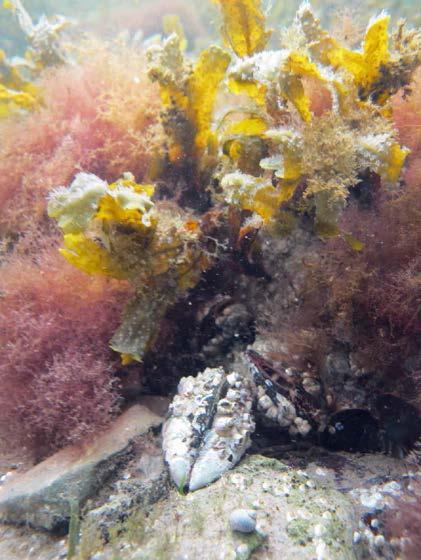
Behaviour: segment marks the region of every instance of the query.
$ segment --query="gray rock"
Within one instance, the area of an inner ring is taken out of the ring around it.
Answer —
[[[147,513],[152,505],[168,495],[170,484],[169,475],[164,463],[162,455],[149,455],[150,451],[143,454],[141,458],[135,461],[131,467],[132,475],[127,479],[120,479],[113,484],[112,493],[104,504],[88,512],[84,520],[85,526],[98,529],[105,540],[109,540],[110,530],[125,522],[135,509]]]
[[[82,523],[82,539],[91,543],[92,552],[84,557],[101,560],[111,560],[117,556],[125,560],[154,560],[161,557],[170,560],[194,560],[201,558],[232,560],[295,560],[300,559],[349,560],[353,559],[394,560],[399,554],[383,534],[381,512],[392,505],[394,495],[410,483],[417,474],[409,472],[404,462],[381,454],[367,454],[331,453],[315,447],[312,451],[282,450],[282,461],[255,456],[249,457],[211,486],[185,496],[168,489],[168,481],[163,498],[153,505],[147,500],[157,498],[163,487],[158,482],[163,469],[159,438],[149,433],[137,440],[130,461],[102,490],[95,500],[96,510],[107,504],[113,513],[124,512],[123,496],[139,499],[139,504],[128,511],[130,517],[121,523],[116,521],[111,542],[105,546],[102,542],[95,544],[95,533]],[[66,550],[66,541],[45,532],[34,531],[27,527],[0,526],[0,558],[10,560],[29,558],[36,560],[57,560]],[[254,510],[257,514],[256,531],[246,534],[230,530],[228,520],[234,509]],[[100,512],[93,510],[96,520],[106,521]],[[143,493],[144,487],[149,487],[149,499]]]
[[[65,448],[24,473],[16,476],[0,488],[0,520],[7,523],[26,524],[58,533],[63,533],[67,531],[70,513],[70,500],[76,500],[81,505],[98,491],[105,481],[127,462],[132,446],[132,441],[152,428],[161,425],[162,418],[143,405],[135,405],[120,416],[108,430],[90,442]]]
[[[323,557],[332,560],[354,560],[353,533],[358,521],[355,516],[352,502],[329,484],[324,484],[300,469],[284,462],[255,455],[245,459],[234,469],[226,473],[212,485],[183,496],[172,489],[167,499],[156,504],[146,525],[142,542],[124,556],[128,560],[149,560],[159,558],[194,560],[200,558],[235,560],[278,558],[285,560],[312,560]],[[235,510],[257,513],[257,523],[253,532],[245,533],[230,530],[227,521]]]

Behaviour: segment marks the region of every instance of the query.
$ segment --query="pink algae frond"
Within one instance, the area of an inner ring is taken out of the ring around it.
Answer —
[[[37,112],[20,117],[6,119],[0,123],[2,142],[0,149],[0,235],[24,231],[33,222],[41,223],[45,218],[45,196],[53,187],[69,184],[74,175],[81,170],[94,173],[111,182],[115,180],[125,171],[131,171],[138,180],[143,180],[158,149],[161,139],[159,119],[159,95],[156,87],[148,81],[145,71],[145,61],[142,53],[126,46],[112,46],[99,42],[85,44],[81,49],[81,59],[78,64],[47,70],[42,75],[38,84],[43,92],[44,106]]]
[[[2,265],[0,277],[0,344],[2,351],[0,358],[0,440],[6,441],[9,448],[26,447],[36,459],[107,425],[117,409],[117,389],[112,373],[117,361],[108,346],[109,339],[119,323],[121,306],[127,299],[129,290],[125,284],[97,278],[92,278],[72,267],[60,256],[53,243],[35,261],[26,255],[15,254],[8,262]]]
[[[407,159],[407,165],[404,176],[407,183],[416,186],[421,183],[421,164],[420,160],[421,150],[421,70],[418,70],[415,75],[409,91],[401,91],[396,94],[393,99],[393,119],[395,126],[398,131],[400,142],[409,148],[411,152]]]

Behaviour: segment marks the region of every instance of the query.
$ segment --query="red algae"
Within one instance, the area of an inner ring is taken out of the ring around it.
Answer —
[[[117,411],[117,389],[112,373],[117,362],[108,346],[109,339],[119,322],[121,305],[127,297],[127,288],[124,284],[98,278],[92,278],[72,267],[52,247],[40,252],[35,263],[28,256],[15,254],[1,269],[0,289],[2,296],[0,303],[0,342],[3,350],[0,360],[0,381],[2,388],[0,399],[0,437],[7,440],[10,448],[26,447],[37,459],[106,425]]]
[[[421,547],[421,536],[420,532],[421,522],[421,484],[418,480],[411,481],[411,488],[405,491],[400,497],[395,500],[394,505],[387,513],[385,517],[386,533],[389,538],[400,544],[399,556],[405,560],[418,560]]]
[[[421,182],[421,164],[420,160],[421,152],[421,71],[418,70],[408,91],[402,91],[395,95],[393,99],[393,120],[398,132],[400,141],[411,150],[407,160],[407,165],[404,174],[404,178],[407,183],[418,187]]]
[[[2,142],[0,150],[0,231],[3,235],[25,231],[29,224],[42,221],[45,217],[45,196],[52,188],[62,184],[68,184],[76,172],[83,170],[100,174],[103,178],[113,181],[126,171],[132,172],[138,180],[142,180],[146,174],[160,142],[160,126],[158,122],[159,98],[157,88],[147,80],[145,69],[144,55],[128,47],[114,47],[98,42],[86,44],[81,51],[81,61],[75,65],[67,65],[43,72],[39,85],[43,92],[43,107],[37,112],[19,117],[7,119],[0,123]]]

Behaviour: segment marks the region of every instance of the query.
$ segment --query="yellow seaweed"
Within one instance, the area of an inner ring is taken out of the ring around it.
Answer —
[[[179,38],[181,51],[185,51],[188,43],[186,37],[182,23],[178,15],[168,14],[163,16],[163,30],[166,35],[170,35],[171,33],[175,33]]]
[[[149,75],[152,80],[159,83],[162,101],[165,111],[163,118],[164,127],[172,141],[169,150],[170,160],[175,163],[185,156],[194,156],[200,158],[207,146],[215,143],[211,133],[212,115],[218,89],[230,62],[230,55],[220,47],[212,46],[201,53],[198,60],[193,68],[185,62],[180,46],[180,39],[176,34],[172,34],[162,45],[149,49],[147,53],[149,61]]]
[[[136,208],[123,208],[115,198],[109,194],[107,194],[101,199],[98,211],[95,217],[107,221],[128,225],[136,229],[143,228],[144,226],[141,221],[142,215],[140,210]]]
[[[118,279],[124,279],[128,277],[113,260],[107,250],[99,243],[87,237],[82,233],[71,233],[63,235],[64,247],[59,249],[60,253],[64,256],[69,263],[89,274],[97,274],[112,277]]]
[[[217,93],[221,82],[224,77],[230,61],[230,55],[222,49],[218,47],[213,46],[201,52],[188,83],[189,113],[190,117],[194,124],[195,130],[195,146],[199,151],[203,151],[207,146],[211,132],[212,116]]]
[[[216,3],[220,5],[223,17],[222,34],[225,42],[238,56],[242,57],[249,56],[264,49],[272,32],[265,30],[265,16],[262,9],[261,0],[212,0]]]
[[[229,136],[230,135],[252,135],[261,136],[265,132],[267,128],[267,124],[265,120],[260,117],[257,116],[253,117],[249,117],[233,123],[226,129],[225,134]]]
[[[38,102],[36,98],[29,93],[22,91],[16,91],[8,88],[1,84],[0,85],[0,119],[8,116],[20,109],[29,110],[37,106]]]
[[[249,208],[249,209],[254,211],[260,215],[266,224],[274,215],[278,210],[281,203],[282,203],[283,193],[271,185],[267,185],[257,190],[252,203]]]
[[[302,14],[303,22],[303,28],[308,40],[311,41],[311,52],[321,62],[326,65],[330,65],[334,70],[342,70],[351,75],[355,84],[359,89],[361,99],[367,98],[372,92],[375,85],[381,77],[382,70],[390,62],[391,56],[389,49],[389,41],[388,28],[390,17],[386,14],[382,14],[371,22],[367,29],[363,43],[362,51],[354,51],[342,46],[338,41],[321,29],[319,20],[308,9]],[[384,95],[376,101],[383,104],[388,97]]]
[[[398,179],[400,174],[406,158],[410,151],[410,150],[406,148],[402,148],[398,143],[393,143],[390,150],[386,168],[386,176],[390,182],[395,183]]]
[[[230,78],[228,82],[228,86],[231,92],[235,94],[241,95],[246,95],[252,99],[257,105],[261,106],[265,106],[266,102],[266,95],[267,89],[265,85],[257,82],[253,80],[242,80],[238,78]]]
[[[363,243],[352,235],[346,232],[345,231],[342,235],[347,244],[355,251],[359,252],[363,250],[364,248],[364,243]]]
[[[265,225],[277,214],[282,203],[287,201],[292,197],[296,184],[282,184],[275,186],[271,184],[267,179],[256,177],[243,173],[235,172],[224,177],[221,183],[225,193],[227,202],[243,210],[255,211],[262,219]]]
[[[19,68],[17,64],[8,60],[4,51],[0,49],[0,117],[6,117],[15,112],[21,110],[31,110],[35,108],[39,105],[39,93],[37,88],[32,83],[27,81],[21,76]]]
[[[282,81],[283,89],[283,93],[288,100],[292,103],[299,113],[304,122],[309,122],[313,116],[310,110],[310,99],[306,94],[302,82],[302,77],[314,78],[322,82],[326,82],[315,63],[311,62],[307,56],[301,53],[291,52],[283,66],[283,72],[285,76]]]

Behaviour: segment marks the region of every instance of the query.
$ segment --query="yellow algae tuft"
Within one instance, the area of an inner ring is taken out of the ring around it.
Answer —
[[[147,57],[149,66],[148,71],[149,76],[152,81],[158,82],[160,87],[162,103],[166,107],[174,106],[181,110],[185,110],[188,103],[186,92],[186,84],[189,70],[185,65],[180,38],[176,33],[172,33],[161,45],[154,45],[147,50]]]
[[[32,110],[40,105],[38,88],[33,84],[22,76],[22,71],[25,66],[25,62],[18,59],[12,61],[8,60],[4,51],[0,50],[0,117],[6,117],[20,110]]]
[[[256,116],[252,116],[230,124],[225,131],[225,135],[247,135],[245,136],[254,135],[261,136],[267,129],[267,122],[263,118]]]
[[[248,210],[257,214],[262,218],[263,223],[268,223],[275,215],[278,211],[281,204],[290,198],[287,188],[273,186],[265,179],[256,177],[244,173],[236,172],[224,176],[221,182],[225,197],[227,202],[243,210]]]
[[[303,121],[310,122],[312,115],[310,109],[310,99],[306,94],[303,86],[302,79],[304,77],[318,79],[321,83],[326,82],[316,64],[314,63],[304,54],[296,52],[291,52],[287,58],[282,68],[283,76],[281,77],[284,96],[292,103],[299,113]]]
[[[345,73],[351,76],[362,100],[366,100],[371,94],[376,94],[376,102],[383,105],[389,97],[387,88],[382,91],[377,91],[379,83],[394,63],[390,49],[390,39],[388,31],[390,16],[384,13],[371,21],[367,28],[361,50],[352,50],[343,46],[320,27],[320,22],[313,13],[309,5],[305,5],[298,11],[298,19],[301,25],[301,29],[308,42],[308,47],[314,59],[340,73]]]
[[[391,145],[389,152],[389,156],[386,162],[386,175],[389,181],[393,183],[397,181],[399,177],[407,156],[410,152],[410,150],[406,148],[403,148],[396,142]]]
[[[265,85],[257,82],[251,79],[250,80],[242,79],[238,77],[235,78],[231,77],[228,83],[230,91],[233,93],[241,95],[242,94],[246,95],[252,99],[256,104],[260,106],[264,106],[266,102],[266,95],[267,89]]]
[[[219,47],[213,46],[202,52],[193,68],[185,61],[181,50],[179,37],[173,33],[161,46],[151,47],[147,52],[149,64],[149,76],[160,85],[162,102],[166,111],[163,116],[164,127],[172,143],[169,150],[170,160],[175,163],[183,157],[193,157],[199,160],[208,146],[214,145],[211,128],[214,105],[220,84],[224,77],[230,61],[230,57],[228,53]]]
[[[133,179],[128,173],[124,178],[108,186],[109,192],[103,196],[99,203],[97,212],[94,218],[128,225],[137,229],[150,228],[155,221],[150,212],[154,205],[150,197],[154,194],[154,186],[136,184]]]
[[[4,51],[0,50],[0,119],[18,112],[34,110],[41,105],[41,93],[32,81],[39,76],[40,72],[49,66],[63,63],[67,61],[67,56],[61,44],[61,33],[68,25],[68,21],[60,15],[49,18],[43,15],[38,23],[34,24],[31,17],[19,0],[4,0],[3,7],[13,13],[28,43],[28,47],[23,57],[15,57],[9,61]]]
[[[170,35],[174,33],[178,36],[180,44],[180,49],[185,52],[188,42],[185,34],[183,26],[180,19],[178,15],[167,14],[163,16],[163,30],[166,35]]]
[[[261,0],[212,0],[216,3],[220,5],[223,17],[222,34],[224,40],[227,46],[231,47],[237,56],[242,57],[249,56],[264,49],[272,32],[265,29],[265,16],[262,9],[262,4]]]
[[[213,111],[217,93],[221,82],[224,77],[230,61],[230,57],[228,53],[219,47],[211,47],[200,53],[199,58],[188,81],[189,115],[195,127],[195,144],[199,152],[204,150],[208,144],[211,133],[211,127]]]
[[[382,69],[390,60],[388,27],[390,16],[383,15],[373,21],[368,28],[364,40],[362,53],[352,51],[339,46],[337,43],[332,40],[331,48],[328,48],[322,58],[326,59],[335,69],[342,68],[352,75],[356,85],[360,88],[360,96],[364,99],[370,94],[374,85],[380,78]]]
[[[82,233],[70,233],[64,235],[63,239],[64,243],[64,247],[59,249],[60,253],[66,258],[70,264],[89,274],[97,274],[112,277],[118,279],[123,279],[127,278],[127,274],[114,262],[109,253],[99,242],[87,237]]]
[[[38,105],[38,100],[32,95],[23,91],[16,91],[8,88],[1,84],[0,85],[0,118],[6,117],[21,109],[26,110],[30,110],[34,108]]]
[[[137,293],[136,300],[125,316],[125,320],[113,340],[113,348],[130,357],[140,360],[152,338],[156,324],[156,315],[146,313],[140,306],[155,308],[157,313],[164,313],[168,306],[176,301],[178,296],[196,285],[203,270],[208,266],[210,261],[203,258],[203,251],[200,244],[201,232],[198,221],[190,214],[173,205],[164,205],[157,209],[151,198],[154,192],[154,185],[137,184],[130,173],[125,173],[121,179],[110,185],[92,174],[79,173],[69,188],[59,187],[51,193],[48,204],[49,215],[55,218],[64,235],[64,245],[59,251],[73,265],[87,273],[128,280],[134,285]],[[131,326],[145,320],[141,338],[134,333]]]
[[[61,187],[54,190],[49,197],[48,208],[49,215],[55,218],[64,235],[65,248],[61,252],[69,262],[89,273],[96,273],[119,278],[128,278],[133,271],[133,265],[130,261],[130,254],[125,255],[116,253],[113,247],[120,242],[118,231],[124,226],[123,239],[130,235],[139,235],[148,239],[156,224],[156,219],[152,214],[154,205],[150,198],[153,191],[149,186],[137,185],[130,174],[125,174],[122,180],[109,185],[92,174],[79,173],[69,188]]]

